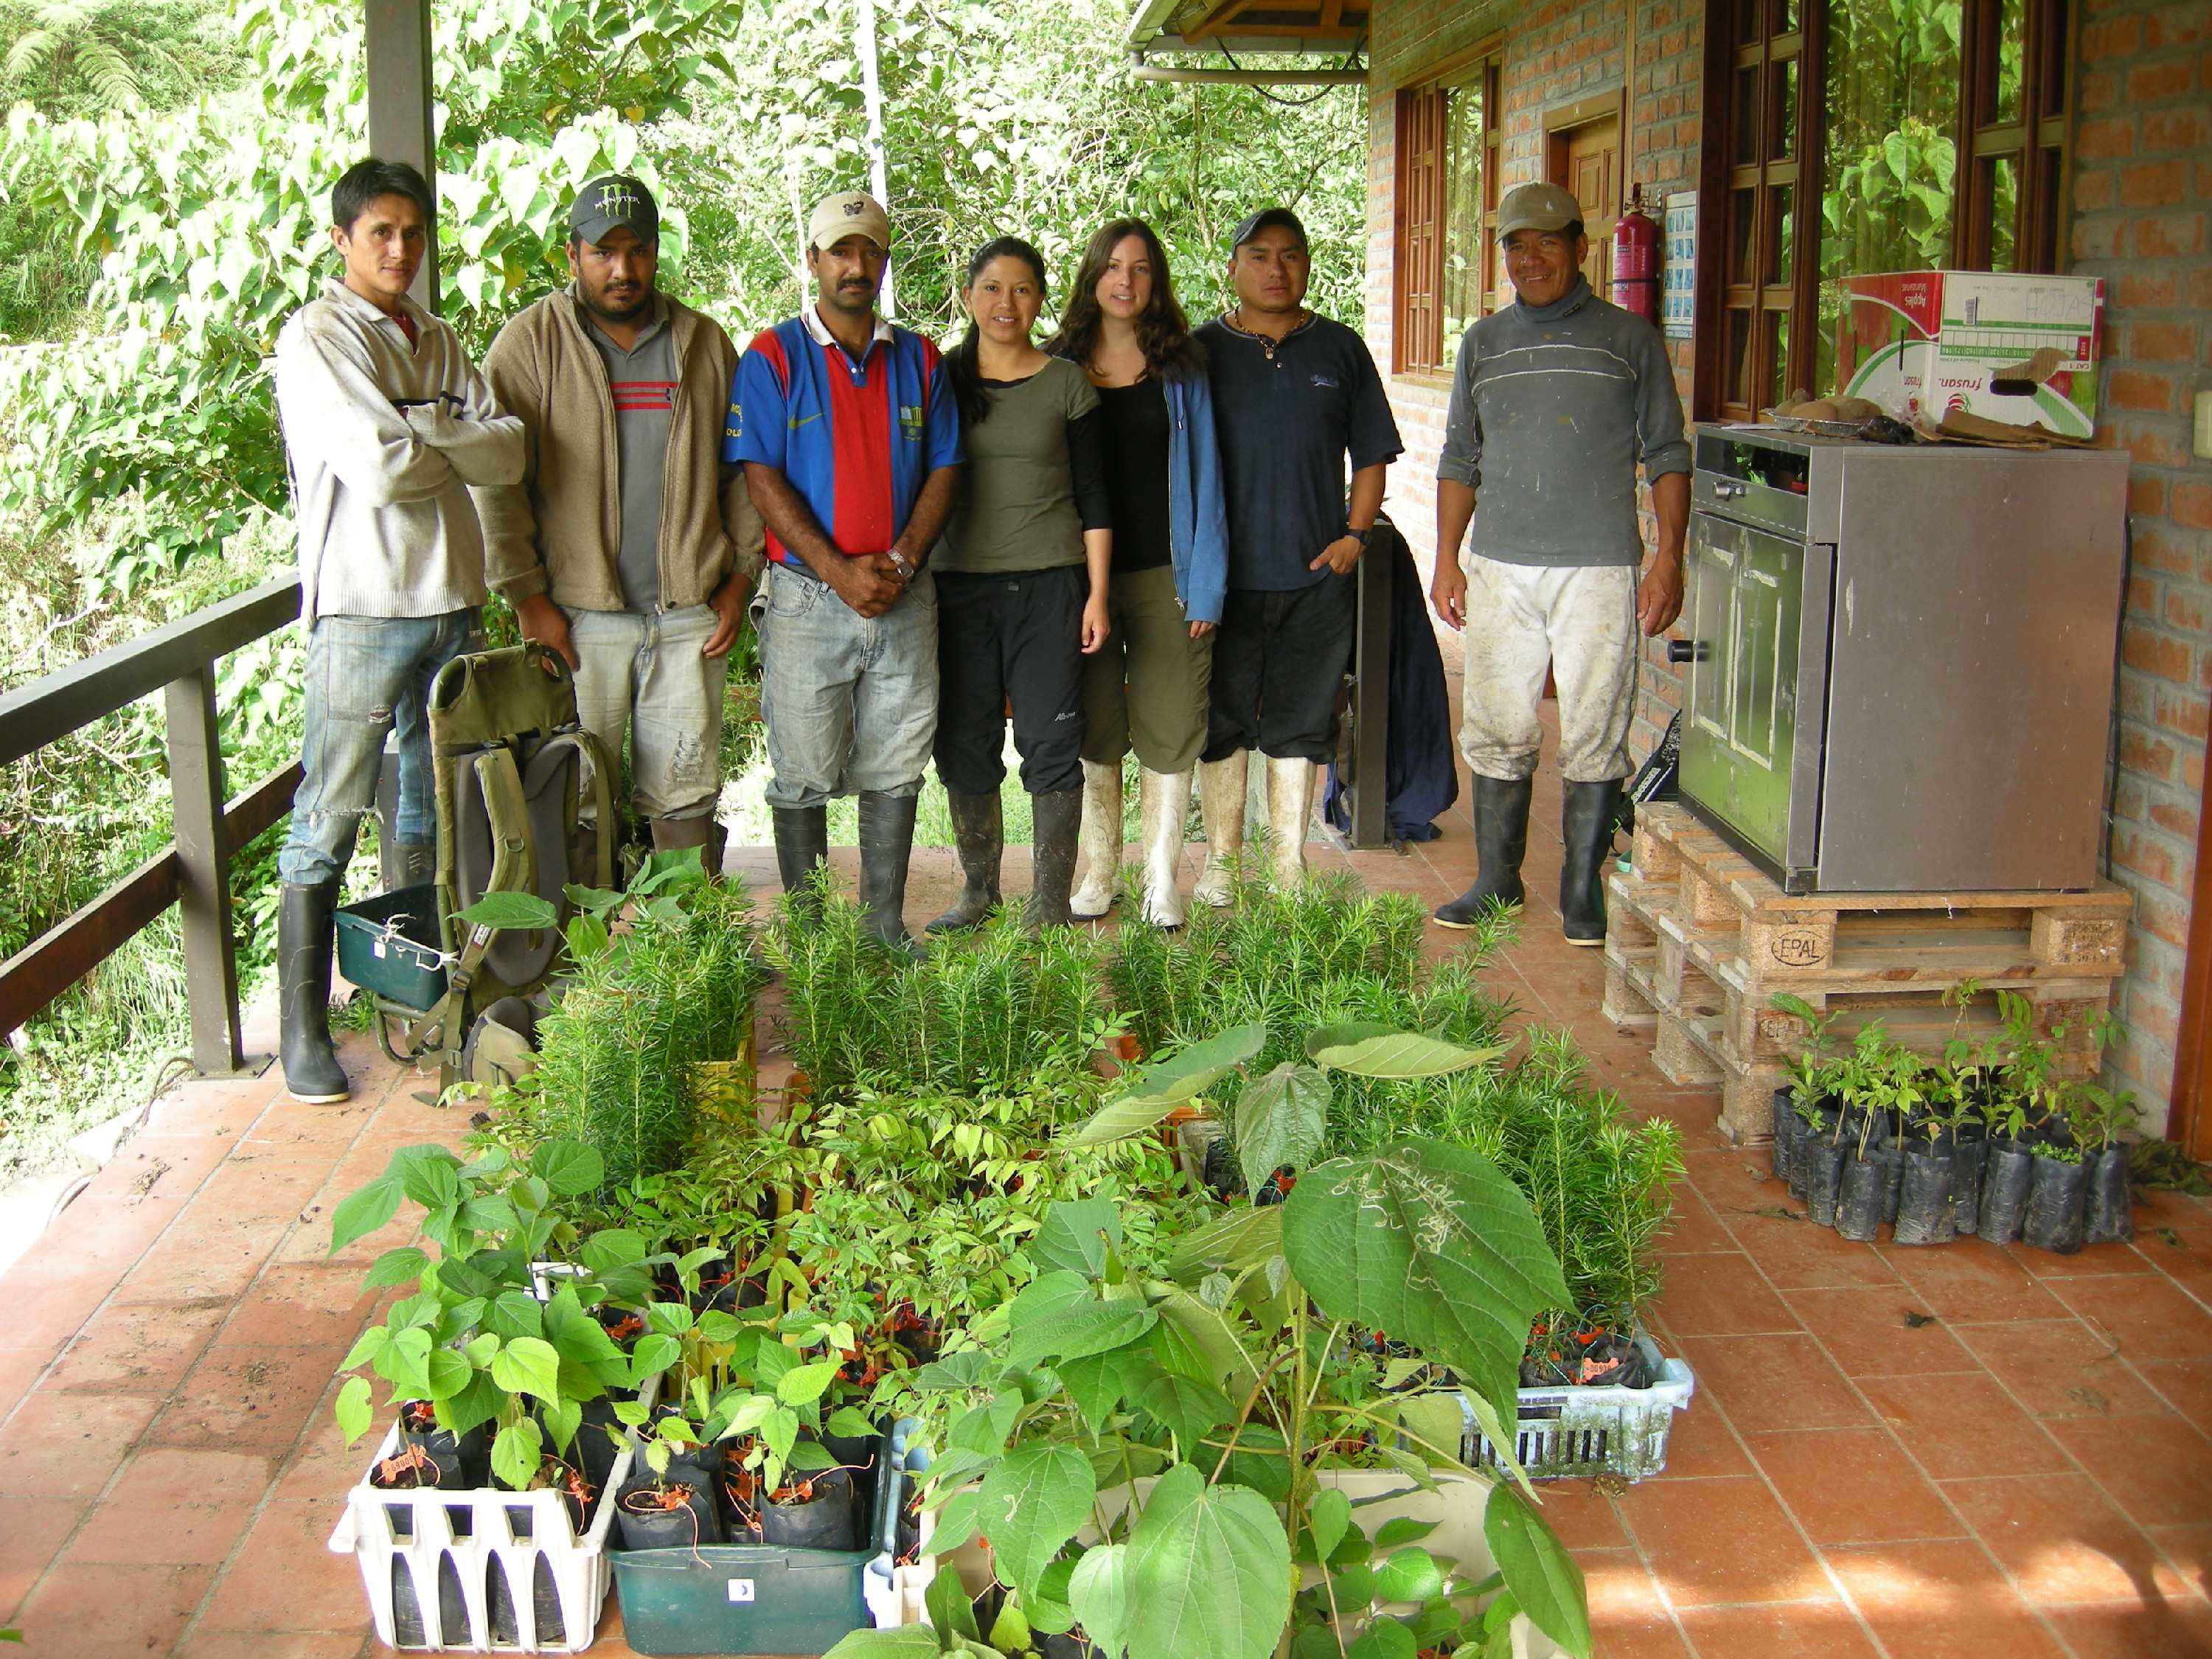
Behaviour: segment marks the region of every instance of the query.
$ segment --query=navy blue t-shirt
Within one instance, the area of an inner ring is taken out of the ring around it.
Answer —
[[[1218,319],[1194,331],[1207,353],[1228,519],[1230,588],[1278,592],[1314,586],[1329,573],[1307,568],[1346,528],[1347,453],[1353,471],[1395,459],[1403,449],[1378,374],[1364,342],[1348,327],[1316,315],[1276,343],[1239,331]]]

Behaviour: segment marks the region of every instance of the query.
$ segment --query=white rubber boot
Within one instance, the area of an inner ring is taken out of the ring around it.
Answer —
[[[1275,878],[1278,885],[1285,888],[1297,884],[1306,875],[1305,845],[1310,822],[1313,789],[1316,767],[1305,758],[1269,758],[1267,762],[1267,793],[1270,831],[1273,844]]]
[[[1084,781],[1079,848],[1087,863],[1080,884],[1070,899],[1071,915],[1080,921],[1097,920],[1109,913],[1115,896],[1122,848],[1122,775],[1120,763],[1103,764],[1083,761]]]
[[[1144,769],[1140,774],[1140,807],[1144,853],[1144,917],[1146,921],[1164,928],[1180,927],[1185,921],[1185,908],[1176,883],[1192,784],[1190,770],[1167,775]]]
[[[1241,854],[1243,841],[1248,775],[1248,751],[1237,751],[1219,763],[1200,763],[1195,770],[1209,857],[1192,894],[1194,900],[1219,908],[1231,905],[1234,896],[1232,860]]]

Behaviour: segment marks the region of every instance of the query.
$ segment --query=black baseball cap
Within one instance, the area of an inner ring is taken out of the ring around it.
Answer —
[[[1254,239],[1263,230],[1279,228],[1293,234],[1301,250],[1308,248],[1306,233],[1297,216],[1287,208],[1277,206],[1262,209],[1249,216],[1237,224],[1232,236],[1232,252]]]
[[[568,216],[572,233],[591,244],[599,244],[608,232],[617,227],[629,228],[643,243],[657,242],[659,222],[657,204],[649,189],[639,179],[627,175],[606,175],[586,183],[577,193]]]

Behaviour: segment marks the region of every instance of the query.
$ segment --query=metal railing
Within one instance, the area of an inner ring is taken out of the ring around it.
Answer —
[[[277,578],[0,696],[0,763],[10,763],[157,690],[166,692],[166,742],[173,805],[173,842],[99,896],[0,964],[0,1031],[11,1031],[48,1006],[173,903],[179,904],[194,1066],[204,1075],[245,1071],[228,877],[232,853],[288,813],[301,771],[297,762],[279,769],[227,805],[216,699],[216,664],[221,657],[284,626],[299,616],[301,590],[295,577]]]

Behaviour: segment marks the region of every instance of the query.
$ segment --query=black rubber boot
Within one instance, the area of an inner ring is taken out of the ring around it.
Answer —
[[[1479,878],[1462,895],[1432,911],[1432,919],[1444,927],[1464,929],[1474,927],[1494,902],[1510,908],[1520,906],[1525,898],[1520,871],[1525,854],[1533,780],[1503,781],[1476,775],[1472,775],[1472,807],[1479,860]]]
[[[379,845],[380,878],[384,891],[390,892],[430,883],[435,879],[437,849],[434,842],[419,844],[394,842]]]
[[[1024,927],[1033,933],[1048,927],[1071,926],[1070,896],[1073,883],[1082,813],[1083,791],[1079,789],[1032,795],[1032,886],[1024,913]]]
[[[295,1099],[307,1103],[337,1103],[350,1098],[347,1077],[336,1058],[328,1027],[334,934],[333,914],[340,890],[335,883],[281,885],[277,959],[280,976],[281,1060],[288,1089]]]
[[[963,890],[948,909],[926,925],[927,933],[939,933],[970,929],[981,923],[1000,901],[1000,871],[1004,841],[1001,799],[998,793],[972,794],[947,790],[948,805],[963,878]]]
[[[791,908],[795,917],[810,926],[820,920],[820,904],[809,883],[813,871],[827,863],[827,805],[799,808],[772,807],[772,832],[776,851],[779,874],[785,893],[793,896]]]
[[[718,823],[710,813],[676,819],[655,818],[649,821],[654,852],[698,848],[703,872],[711,879],[720,878]]]
[[[860,792],[858,797],[858,835],[860,869],[861,931],[886,945],[911,945],[903,921],[903,903],[919,797],[893,796],[876,792]]]
[[[1623,787],[1620,780],[1595,782],[1565,781],[1563,787],[1562,836],[1565,847],[1559,902],[1565,938],[1571,945],[1589,947],[1603,945],[1607,927],[1603,885],[1606,865],[1612,856],[1614,825]]]

